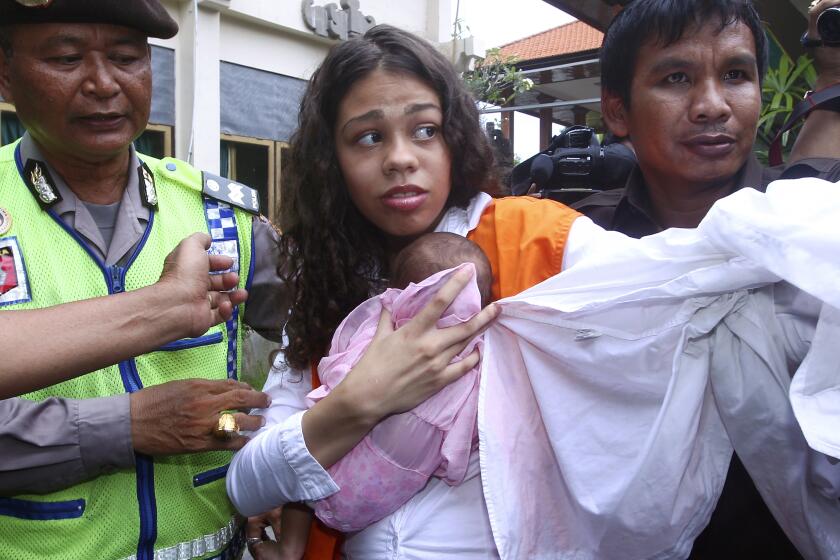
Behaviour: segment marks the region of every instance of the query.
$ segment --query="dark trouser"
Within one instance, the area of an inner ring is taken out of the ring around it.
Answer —
[[[695,560],[747,560],[751,559],[772,560],[798,560],[802,558],[773,517],[740,460],[735,453],[732,458],[722,494],[708,526],[696,540],[689,558]]]

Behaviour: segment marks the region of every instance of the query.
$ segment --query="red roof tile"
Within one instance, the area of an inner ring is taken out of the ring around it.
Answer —
[[[516,56],[520,62],[551,57],[596,49],[600,47],[603,39],[603,33],[581,21],[575,21],[507,44],[500,47],[502,57]]]

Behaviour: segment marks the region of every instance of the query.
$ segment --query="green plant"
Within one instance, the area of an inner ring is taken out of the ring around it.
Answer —
[[[758,124],[758,131],[756,143],[756,155],[761,162],[767,163],[769,147],[777,133],[788,119],[797,103],[801,101],[806,91],[813,89],[816,79],[816,71],[810,58],[806,55],[800,56],[795,62],[783,52],[777,67],[769,69],[762,85],[762,107]],[[783,152],[786,156],[794,143],[801,126],[801,122],[781,136]]]
[[[533,88],[533,81],[524,77],[523,73],[516,68],[517,56],[503,56],[498,48],[488,49],[484,59],[478,63],[474,70],[464,73],[463,78],[467,86],[479,100],[496,105],[504,105],[510,101],[517,95]]]
[[[476,65],[475,69],[462,73],[462,78],[477,100],[497,105],[504,105],[520,93],[530,90],[534,85],[532,80],[525,78],[522,72],[516,69],[517,57],[513,56],[502,57],[500,48],[493,48],[487,50],[484,58]],[[460,0],[457,1],[452,35],[454,59],[456,44],[467,35],[472,33],[464,19],[460,17]]]

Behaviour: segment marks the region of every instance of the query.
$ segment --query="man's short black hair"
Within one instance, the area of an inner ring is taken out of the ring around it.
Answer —
[[[654,43],[667,47],[677,42],[688,32],[711,21],[719,21],[721,32],[726,26],[740,22],[750,29],[754,37],[759,79],[763,80],[767,65],[767,39],[759,17],[750,0],[634,0],[614,18],[606,33],[602,45],[600,59],[602,78],[602,89],[618,95],[627,107],[630,102],[630,90],[639,51],[644,44]]]

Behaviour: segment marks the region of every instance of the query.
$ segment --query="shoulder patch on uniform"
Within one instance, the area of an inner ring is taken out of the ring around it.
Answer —
[[[203,194],[207,197],[227,203],[242,209],[253,214],[260,214],[259,194],[256,190],[244,185],[231,180],[205,171],[206,172],[202,172]]]

